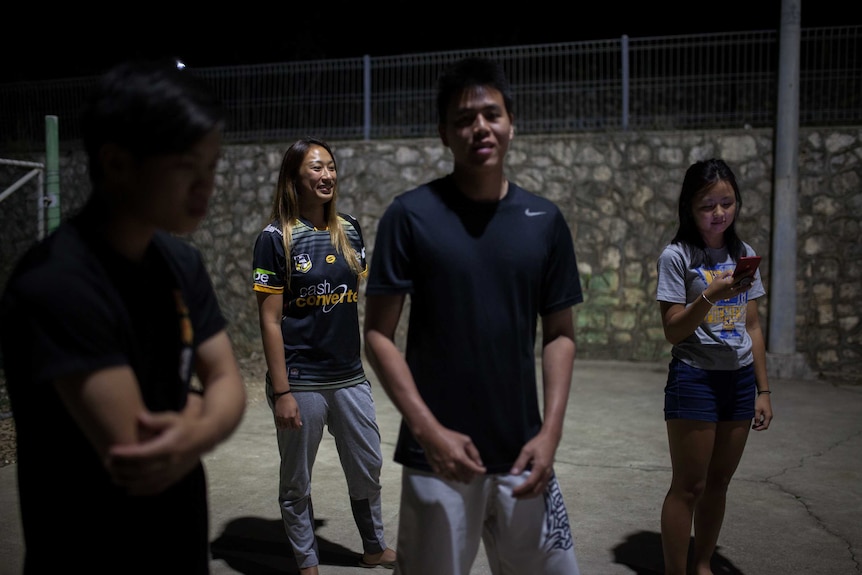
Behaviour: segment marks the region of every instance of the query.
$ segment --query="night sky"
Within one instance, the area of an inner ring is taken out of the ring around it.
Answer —
[[[178,57],[191,66],[208,67],[352,57],[394,55],[449,50],[618,38],[624,34],[633,37],[780,29],[781,0],[720,0],[714,3],[674,0],[646,2],[600,0],[594,3],[552,3],[484,4],[480,9],[463,1],[457,10],[444,3],[430,3],[425,11],[418,2],[391,4],[354,1],[346,8],[334,3],[288,3],[257,6],[252,2],[245,13],[237,13],[242,3],[203,6],[193,18],[185,8],[182,14],[171,14],[167,8],[148,4],[116,5],[116,12],[100,12],[79,3],[66,15],[63,10],[44,7],[45,15],[20,6],[4,7],[4,32],[0,37],[0,82],[31,81],[97,75],[116,62],[131,57]],[[801,0],[801,27],[832,26],[862,23],[862,18],[848,13],[849,4],[835,0]],[[514,13],[503,6],[514,6]]]

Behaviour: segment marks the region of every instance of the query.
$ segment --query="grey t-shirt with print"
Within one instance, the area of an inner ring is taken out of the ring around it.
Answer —
[[[717,301],[693,334],[673,346],[672,355],[687,364],[698,368],[712,370],[734,370],[753,363],[751,339],[746,329],[746,308],[748,301],[765,295],[759,268],[750,289],[732,298]],[[731,270],[736,266],[726,249],[706,249],[714,264],[710,266],[704,264],[696,268],[692,267],[689,252],[684,244],[669,244],[664,249],[657,262],[657,300],[688,305],[694,304],[715,277],[726,270]],[[751,246],[744,243],[745,255],[756,255]]]

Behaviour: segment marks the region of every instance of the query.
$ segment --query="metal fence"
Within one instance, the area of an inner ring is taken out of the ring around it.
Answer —
[[[288,140],[308,134],[340,140],[427,137],[436,136],[435,80],[447,64],[466,55],[485,55],[501,61],[514,88],[518,133],[531,134],[623,130],[675,130],[774,126],[776,113],[779,36],[777,31],[747,32],[617,39],[373,57],[192,69],[217,91],[230,113],[225,141],[233,144]],[[862,26],[800,29],[799,121],[801,125],[847,125],[862,123]],[[47,82],[0,84],[0,148],[5,149],[40,149],[44,140],[44,116],[58,116],[61,143],[78,140],[77,116],[94,77]]]

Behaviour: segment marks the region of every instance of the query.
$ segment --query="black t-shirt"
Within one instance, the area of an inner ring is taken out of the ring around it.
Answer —
[[[444,177],[397,196],[379,221],[366,294],[409,294],[411,299],[405,356],[422,398],[442,425],[470,436],[490,473],[508,473],[524,444],[538,433],[542,423],[538,404],[535,353],[536,332],[539,317],[583,301],[571,231],[554,203],[510,183],[507,195],[498,202],[472,202],[458,190],[452,177]],[[394,460],[411,467],[430,470],[421,447],[402,422]]]
[[[59,377],[127,364],[135,371],[147,407],[152,411],[179,410],[184,406],[193,363],[193,348],[226,327],[199,251],[181,240],[164,233],[156,234],[142,262],[133,263],[107,250],[90,235],[92,220],[81,215],[61,225],[55,233],[29,251],[16,267],[0,302],[0,340],[17,435],[19,496],[26,551],[25,574],[80,570],[87,573],[208,573],[209,557],[206,481],[202,464],[161,495],[144,497],[130,497],[111,482],[96,453],[61,402],[52,382]]]

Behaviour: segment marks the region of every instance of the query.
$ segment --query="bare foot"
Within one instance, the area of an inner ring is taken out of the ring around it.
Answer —
[[[311,566],[313,567],[304,568],[299,571],[300,575],[319,575],[319,573],[318,566]]]
[[[390,548],[387,548],[382,552],[375,554],[363,554],[359,564],[364,567],[374,567],[381,566],[387,568],[394,568],[396,557],[396,551]]]

